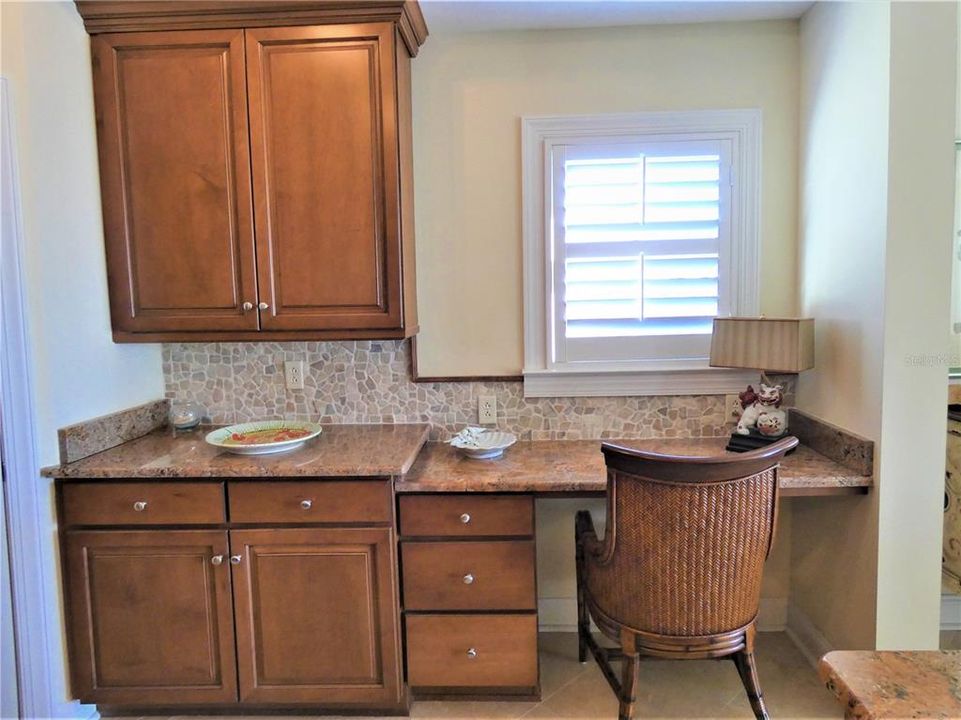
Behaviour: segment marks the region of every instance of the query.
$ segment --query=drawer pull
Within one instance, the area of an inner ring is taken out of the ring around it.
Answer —
[[[461,523],[465,524],[469,524],[471,520],[471,516],[467,513],[464,513],[460,515],[460,519]]]
[[[242,558],[243,559],[241,555],[232,555],[230,558],[230,563],[234,565],[238,565],[242,562]]]
[[[219,566],[223,563],[224,557],[222,554],[218,554],[211,557],[211,564],[215,566]]]
[[[138,512],[141,512],[147,509],[147,501],[137,501],[133,503],[133,509]]]
[[[474,577],[470,572],[463,577],[463,582],[468,585],[473,584],[475,578]]]
[[[468,658],[472,660],[476,658],[477,656],[477,652],[475,648],[469,648],[466,654]]]
[[[300,502],[300,506],[304,511],[311,509],[312,505],[312,500],[310,499],[305,499]]]

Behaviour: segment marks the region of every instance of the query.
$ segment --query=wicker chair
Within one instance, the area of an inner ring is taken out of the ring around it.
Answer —
[[[584,663],[589,649],[620,701],[619,720],[633,718],[639,656],[674,659],[732,658],[757,718],[768,718],[757,676],[753,650],[763,566],[774,538],[777,513],[778,466],[784,455],[799,443],[791,436],[762,449],[743,454],[712,457],[683,457],[633,450],[606,443],[602,447],[608,470],[607,529],[603,543],[598,540],[588,511],[576,514],[576,541],[579,659]],[[601,647],[590,634],[591,617],[604,634],[621,645],[616,648]],[[611,667],[611,661],[623,661],[620,679]]]

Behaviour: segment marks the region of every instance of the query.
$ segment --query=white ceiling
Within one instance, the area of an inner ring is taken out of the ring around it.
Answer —
[[[654,0],[419,0],[431,34],[504,30],[572,28],[651,24],[711,22],[798,18],[814,3],[810,1],[673,0],[669,2]]]

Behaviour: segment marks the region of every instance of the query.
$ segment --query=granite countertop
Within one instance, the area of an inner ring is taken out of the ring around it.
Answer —
[[[144,478],[350,476],[402,476],[409,470],[428,437],[429,426],[421,424],[392,425],[325,425],[322,434],[297,450],[276,455],[244,456],[227,453],[207,444],[203,438],[212,428],[204,427],[174,435],[170,429],[156,430],[142,437],[71,463],[43,469],[44,476],[65,479]]]
[[[821,678],[844,706],[846,718],[860,720],[891,720],[903,718],[919,718],[944,720],[961,718],[961,651],[925,651],[911,652],[889,651],[835,651],[827,654],[819,661],[819,671]]]
[[[520,442],[508,449],[503,457],[495,460],[474,460],[462,457],[446,443],[429,443],[420,454],[411,470],[403,480],[395,483],[396,492],[603,492],[606,488],[606,472],[599,440],[585,441],[546,441]],[[783,495],[863,494],[872,483],[872,476],[859,474],[802,444],[783,461],[780,472],[780,487]],[[679,455],[710,456],[724,454],[725,438],[611,440],[628,447]]]

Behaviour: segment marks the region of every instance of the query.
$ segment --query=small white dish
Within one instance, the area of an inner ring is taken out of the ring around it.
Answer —
[[[507,432],[492,430],[480,430],[473,428],[468,428],[450,440],[449,444],[458,450],[461,454],[473,459],[492,459],[502,456],[507,448],[515,444],[517,439],[515,435]]]
[[[259,421],[228,426],[209,432],[205,438],[207,443],[228,452],[241,455],[259,455],[283,452],[293,450],[303,446],[307,441],[321,434],[322,427],[314,423],[290,421]]]

